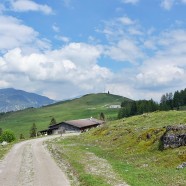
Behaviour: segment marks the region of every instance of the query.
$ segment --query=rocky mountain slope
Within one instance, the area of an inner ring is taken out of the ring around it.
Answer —
[[[0,89],[0,112],[4,112],[21,110],[26,108],[33,107],[35,108],[54,103],[55,101],[48,98],[47,97],[38,95],[33,93],[29,93],[21,90],[17,90],[12,88],[9,88],[5,89]]]

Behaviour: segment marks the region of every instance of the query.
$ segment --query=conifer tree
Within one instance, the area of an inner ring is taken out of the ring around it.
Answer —
[[[36,137],[37,133],[37,128],[35,123],[34,122],[30,130],[30,137]]]
[[[53,117],[50,122],[49,126],[57,124],[57,123],[54,117]]]

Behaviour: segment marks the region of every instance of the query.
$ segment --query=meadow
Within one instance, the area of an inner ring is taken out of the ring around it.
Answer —
[[[99,177],[85,171],[84,158],[86,154],[93,153],[100,158],[106,159],[112,166],[116,174],[119,175],[122,180],[133,186],[182,186],[186,185],[186,169],[177,169],[177,166],[186,161],[186,147],[184,146],[179,148],[163,150],[160,150],[160,139],[165,131],[165,126],[171,125],[186,124],[186,111],[170,111],[166,112],[160,111],[156,112],[150,113],[114,121],[108,122],[104,125],[96,129],[92,129],[88,132],[76,137],[61,140],[54,143],[53,144],[57,145],[57,153],[66,159],[70,164],[71,171],[73,171],[80,181],[81,185],[85,186],[92,185],[98,185],[98,180],[100,181],[99,185],[110,185],[105,182],[103,177]],[[147,134],[150,134],[151,138],[147,138]]]
[[[121,96],[109,94],[99,93],[101,94],[92,94],[86,95],[76,99],[59,102],[55,104],[39,108],[30,108],[20,111],[3,114],[0,115],[0,128],[5,129],[9,129],[13,130],[19,139],[20,134],[23,134],[25,138],[29,138],[29,131],[33,123],[35,123],[38,131],[48,128],[50,122],[53,116],[58,123],[67,120],[80,119],[93,117],[99,119],[100,113],[103,112],[108,121],[109,120],[117,119],[118,109],[112,109],[108,107],[111,105],[120,105],[123,100],[129,100]]]

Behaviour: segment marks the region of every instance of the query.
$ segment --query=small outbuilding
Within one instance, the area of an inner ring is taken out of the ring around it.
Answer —
[[[49,128],[45,130],[39,131],[42,134],[49,134],[47,135],[55,134],[59,134],[62,132],[60,131],[67,132],[83,132],[95,127],[96,127],[104,123],[104,121],[93,118],[85,118],[87,119],[70,120],[61,122],[61,123],[56,124],[49,126]]]

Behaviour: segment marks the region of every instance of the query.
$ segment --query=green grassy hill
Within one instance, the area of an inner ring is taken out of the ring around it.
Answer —
[[[109,122],[103,126],[95,129],[91,129],[89,132],[85,133],[78,137],[70,139],[63,140],[59,143],[66,153],[69,161],[74,163],[81,164],[77,161],[77,157],[72,155],[72,151],[76,150],[76,154],[81,154],[81,157],[86,154],[91,152],[102,158],[107,159],[114,169],[129,185],[138,186],[156,186],[179,185],[181,186],[186,185],[186,168],[178,170],[176,168],[177,166],[186,161],[186,146],[173,149],[168,149],[163,151],[159,150],[160,140],[161,136],[164,134],[165,130],[164,126],[172,125],[185,124],[186,122],[186,111],[174,111],[162,112],[164,111],[146,114]],[[151,138],[146,138],[148,133]],[[79,167],[84,165],[82,163]]]
[[[130,100],[121,96],[109,94],[99,93],[101,94],[89,94],[84,96],[80,98],[75,99],[61,102],[48,106],[36,109],[35,108],[31,108],[20,111],[15,112],[11,112],[0,116],[0,127],[4,129],[12,129],[18,137],[22,133],[25,137],[29,137],[29,130],[34,122],[40,131],[41,130],[47,128],[50,122],[52,117],[54,117],[58,123],[65,120],[76,119],[87,118],[91,117],[99,118],[100,112],[103,112],[108,120],[110,120],[117,117],[118,109],[113,109],[107,108],[111,105],[119,104],[120,105],[123,100]]]

